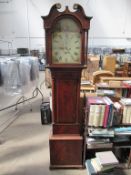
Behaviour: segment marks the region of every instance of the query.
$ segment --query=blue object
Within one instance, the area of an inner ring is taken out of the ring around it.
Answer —
[[[131,131],[131,127],[121,127],[119,128],[115,128],[114,131],[117,132],[122,132]]]
[[[85,164],[88,174],[89,175],[96,175],[96,171],[95,170],[91,163],[91,159],[87,159],[89,160],[86,160]]]

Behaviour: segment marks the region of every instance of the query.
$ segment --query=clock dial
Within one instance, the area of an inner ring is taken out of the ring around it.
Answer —
[[[58,64],[63,64],[61,63],[68,64],[78,64],[80,63],[81,45],[81,39],[80,35],[79,26],[71,19],[65,19],[67,18],[60,20],[56,25],[54,32],[53,30],[52,39],[52,59],[53,63]]]

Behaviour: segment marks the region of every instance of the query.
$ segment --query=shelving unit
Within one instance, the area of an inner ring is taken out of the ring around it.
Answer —
[[[131,80],[131,78],[126,77],[122,78],[124,77],[114,77],[116,78],[110,77],[101,77],[101,81],[102,81],[101,83],[97,83],[96,86],[96,90],[100,89],[103,90],[113,90],[115,95],[111,96],[111,98],[114,102],[114,100],[116,101],[120,99],[122,97],[131,97],[131,88],[130,86],[126,86],[121,83],[126,80]]]
[[[90,107],[88,104],[85,109],[85,121],[84,138],[84,160],[85,162],[86,158],[91,158],[93,152],[93,156],[97,151],[111,150],[115,152],[116,149],[129,149],[129,151],[127,155],[128,159],[126,166],[128,168],[130,167],[131,161],[131,131],[129,134],[128,132],[124,134],[114,132],[114,136],[112,137],[111,135],[104,137],[99,135],[99,137],[95,136],[90,136],[89,128],[90,129],[98,129],[105,130],[107,129],[110,133],[110,131],[114,131],[115,126],[106,127],[106,128],[98,126],[99,127],[89,126],[89,115]],[[96,146],[94,143],[92,147],[91,148],[91,144],[88,148],[87,140],[86,142],[87,137],[93,138],[97,138],[101,139],[103,138],[110,139],[110,144],[103,143],[102,142],[101,147],[99,143],[97,144],[99,145],[98,147],[96,142]],[[114,138],[118,139],[118,135],[120,140],[117,142],[116,143]],[[119,127],[126,126],[121,124],[116,127]],[[129,140],[127,142],[126,138],[126,136]],[[124,139],[123,135],[124,137],[125,135],[125,141]],[[130,126],[130,124],[126,125],[129,126]],[[122,150],[121,150],[122,152],[124,151]],[[122,140],[123,137],[123,142]],[[122,167],[121,165],[120,167]],[[125,169],[125,166],[124,167]]]

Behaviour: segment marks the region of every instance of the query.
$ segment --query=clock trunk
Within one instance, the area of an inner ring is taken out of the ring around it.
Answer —
[[[81,134],[82,123],[80,123],[81,119],[80,112],[80,87],[81,69],[79,68],[72,68],[70,69],[65,68],[61,69],[51,69],[52,77],[52,89],[53,109],[53,134]]]

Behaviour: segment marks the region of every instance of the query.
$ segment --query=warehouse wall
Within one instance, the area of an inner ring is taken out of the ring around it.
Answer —
[[[87,0],[28,0],[0,0],[0,42],[0,48],[9,49],[15,49],[19,47],[27,47],[31,49],[43,49],[44,45],[44,34],[43,25],[42,21],[41,16],[47,15],[51,6],[55,3],[60,2],[63,6],[68,5],[72,7],[74,3],[79,3],[84,7],[86,15],[94,17],[91,21],[91,28],[89,32],[89,46],[97,46],[101,45],[102,46],[131,47],[131,25],[130,21],[131,13],[130,9],[131,5],[131,1],[129,0]],[[9,1],[9,3],[1,3],[1,2],[5,2]]]

